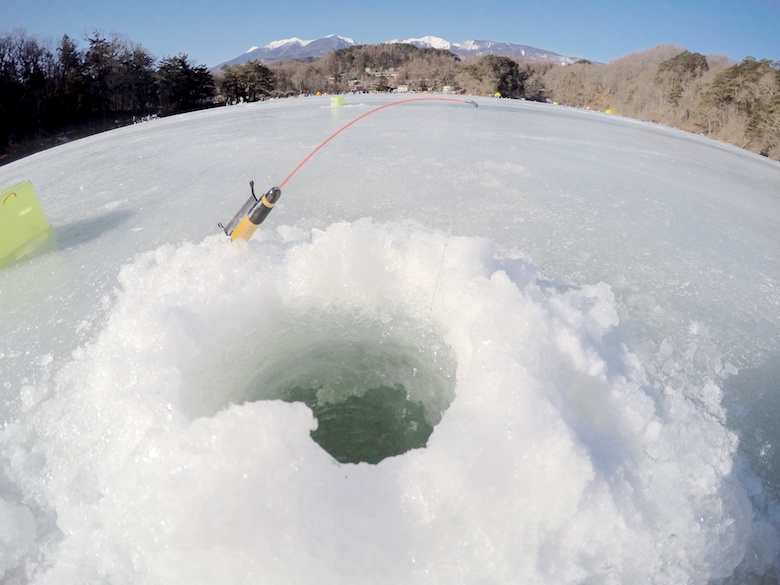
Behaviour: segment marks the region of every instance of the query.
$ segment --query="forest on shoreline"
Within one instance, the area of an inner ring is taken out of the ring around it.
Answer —
[[[780,160],[780,62],[749,57],[737,63],[721,55],[700,55],[675,45],[664,45],[630,54],[603,65],[584,60],[569,65],[505,56],[493,55],[461,59],[447,51],[400,44],[357,45],[314,59],[282,60],[264,64],[256,60],[215,70],[193,63],[185,53],[157,60],[141,46],[118,34],[108,38],[97,32],[84,39],[84,48],[65,34],[58,42],[44,41],[18,30],[0,34],[0,164],[73,138],[151,118],[242,101],[323,93],[409,91],[496,96],[541,101],[610,112],[686,130]]]

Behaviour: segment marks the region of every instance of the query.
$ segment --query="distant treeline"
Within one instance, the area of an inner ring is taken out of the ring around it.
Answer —
[[[85,40],[88,46],[80,48],[76,42],[65,34],[56,46],[40,41],[20,30],[0,34],[0,155],[10,148],[31,141],[41,144],[41,140],[66,131],[82,134],[114,127],[148,115],[175,113],[199,108],[212,104],[215,91],[214,79],[204,65],[194,65],[185,54],[156,60],[141,46],[117,35],[109,39],[96,32]]]
[[[678,46],[666,45],[644,51],[633,53],[602,66],[586,62],[550,69],[544,77],[545,88],[551,98],[563,104],[586,106],[602,110],[610,109],[616,113],[635,118],[648,120],[702,134],[780,160],[780,62],[748,57],[739,63],[731,62],[726,56],[692,53]]]
[[[157,61],[141,46],[117,35],[107,39],[98,32],[87,38],[84,49],[66,35],[54,47],[22,32],[0,33],[0,155],[22,143],[53,138],[68,130],[80,135],[125,123],[150,115],[164,115],[227,103],[285,96],[356,91],[439,91],[545,101],[612,112],[697,132],[780,160],[780,63],[749,57],[737,64],[725,57],[690,53],[682,47],[667,45],[631,54],[603,66],[583,60],[570,66],[506,56],[473,57],[462,60],[448,51],[418,48],[404,44],[357,45],[314,59],[286,59],[265,65],[256,60],[210,72],[204,65],[194,65],[184,53]]]
[[[569,65],[505,56],[485,56],[460,59],[447,51],[414,48],[408,45],[373,45],[350,47],[311,61],[281,61],[272,63],[276,90],[283,93],[339,92],[360,89],[381,91],[406,86],[412,91],[448,91],[542,101],[600,110],[651,121],[705,135],[780,160],[780,62],[749,57],[736,64],[723,55],[702,55],[674,45],[666,45],[631,54],[604,65],[585,60]]]
[[[342,92],[359,90],[382,91],[404,88],[410,91],[451,91],[456,93],[483,94],[493,95],[498,92],[504,97],[535,99],[544,99],[540,77],[552,64],[529,60],[525,61],[503,56],[485,56],[464,61],[449,51],[429,48],[419,48],[405,44],[356,45],[336,51],[315,60],[282,60],[271,63],[270,67],[274,73],[278,90],[284,93]]]

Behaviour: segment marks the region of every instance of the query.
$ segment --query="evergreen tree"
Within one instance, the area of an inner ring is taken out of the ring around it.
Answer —
[[[500,93],[504,97],[523,97],[525,75],[521,74],[517,61],[505,56],[488,55],[482,58],[480,66],[489,80],[491,80],[496,92]]]
[[[664,75],[673,77],[674,81],[681,82],[687,78],[699,76],[709,69],[706,57],[698,53],[692,53],[686,50],[677,55],[662,62],[658,68],[657,79],[663,79]]]
[[[89,45],[84,57],[84,69],[87,91],[86,97],[91,110],[101,116],[104,122],[111,108],[112,94],[117,84],[116,74],[117,64],[115,45],[110,42],[96,30],[92,36],[87,38]]]
[[[750,56],[740,63],[732,66],[719,73],[702,97],[698,114],[699,126],[708,133],[715,134],[733,124],[734,119],[745,119],[745,142],[739,146],[747,146],[752,142],[756,143],[760,152],[768,152],[777,147],[780,122],[780,114],[777,103],[780,90],[780,76],[777,64],[765,59],[758,61]]]
[[[215,87],[213,78],[205,65],[192,65],[187,54],[180,54],[174,57],[167,57],[162,60],[157,71],[158,96],[160,105],[165,113],[174,113],[195,110],[208,104],[215,92]]]
[[[488,55],[479,58],[477,62],[465,65],[461,70],[467,77],[471,77],[479,81],[480,92],[490,94],[499,93],[504,97],[510,97],[517,98],[524,97],[525,91],[525,81],[530,73],[526,70],[521,71],[517,61],[507,56]]]
[[[128,110],[134,115],[142,115],[157,107],[157,101],[155,60],[141,45],[136,45],[122,55],[122,86],[123,94],[126,100],[124,110]]]
[[[24,31],[16,31],[10,38],[10,66],[8,70],[12,80],[10,110],[14,118],[12,125],[19,134],[39,137],[43,134],[53,100],[53,88],[49,82],[54,68],[54,59],[51,51],[32,37],[27,36]],[[16,103],[12,103],[15,97]]]
[[[274,89],[274,74],[270,69],[257,60],[252,60],[242,64],[222,65],[223,78],[221,84],[222,93],[229,100],[239,101],[237,100],[253,101],[271,95]]]
[[[57,50],[57,61],[54,82],[56,98],[56,112],[54,120],[55,126],[62,126],[82,121],[85,114],[84,109],[84,94],[86,89],[85,84],[84,57],[77,45],[68,35],[63,35]]]
[[[228,102],[236,102],[240,100],[242,96],[242,91],[239,79],[239,65],[224,65],[221,67],[222,77],[220,84],[222,94]]]
[[[658,86],[662,89],[668,103],[675,107],[679,106],[680,102],[687,87],[691,87],[693,80],[702,76],[709,68],[706,57],[698,53],[692,53],[686,50],[671,58],[664,61],[659,65],[654,82]]]

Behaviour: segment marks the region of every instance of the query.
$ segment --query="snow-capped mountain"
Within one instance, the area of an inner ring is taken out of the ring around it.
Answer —
[[[394,43],[411,44],[423,48],[432,48],[446,50],[451,50],[459,45],[450,42],[442,38],[431,36],[427,36],[420,38],[413,38],[404,40],[396,39],[386,42],[390,44]]]
[[[396,39],[385,42],[390,43],[404,43],[423,48],[431,48],[448,50],[460,57],[491,55],[506,55],[519,56],[565,64],[577,61],[579,57],[567,57],[554,52],[525,45],[485,40],[468,40],[462,43],[454,43],[438,37],[426,36],[419,38],[412,38],[404,40]],[[302,40],[296,37],[272,42],[262,47],[254,46],[242,55],[219,65],[215,69],[224,65],[239,64],[251,60],[258,60],[268,62],[284,58],[296,58],[319,57],[331,52],[358,44],[352,39],[333,34],[323,38],[312,40]]]
[[[296,37],[272,42],[262,47],[254,46],[242,55],[219,65],[239,64],[251,60],[259,60],[263,62],[268,62],[286,58],[294,58],[319,57],[331,52],[358,44],[352,39],[335,35],[329,36],[313,40],[302,40]]]
[[[486,40],[468,40],[460,44],[451,42],[437,37],[428,36],[417,39],[387,41],[391,43],[401,43],[410,44],[422,48],[431,48],[448,50],[460,57],[491,55],[508,55],[531,58],[559,63],[573,63],[579,59],[575,57],[566,57],[554,52],[525,45],[503,42],[498,42]]]

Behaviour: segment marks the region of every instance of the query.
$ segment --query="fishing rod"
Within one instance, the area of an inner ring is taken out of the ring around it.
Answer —
[[[297,171],[328,143],[345,130],[362,119],[383,109],[412,102],[427,101],[444,101],[470,104],[478,108],[477,101],[456,98],[434,97],[423,97],[400,100],[377,107],[359,116],[343,126],[327,138],[320,144],[305,158],[301,161],[279,185],[270,189],[259,198],[255,195],[254,186],[254,181],[250,181],[251,195],[226,226],[218,224],[232,240],[240,239],[249,240],[259,226],[265,219],[281,196],[281,188],[294,176]]]

